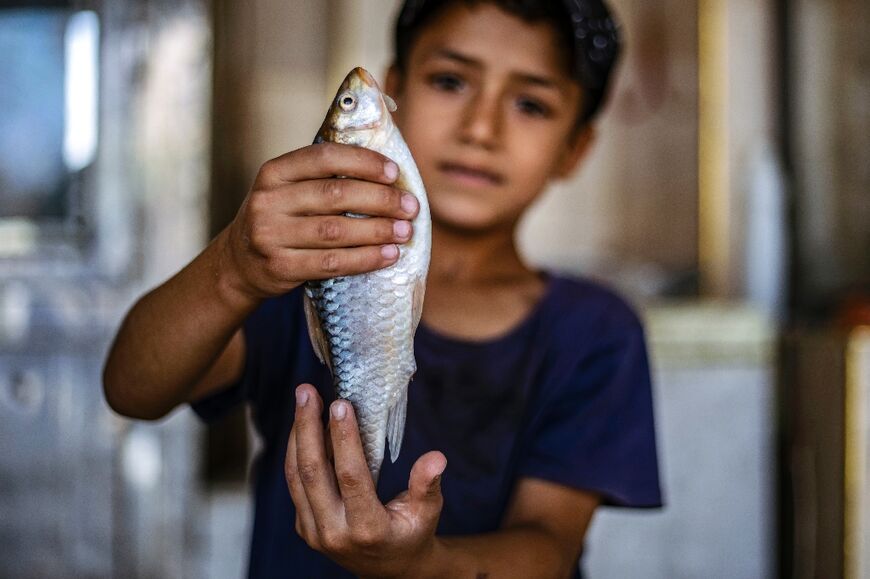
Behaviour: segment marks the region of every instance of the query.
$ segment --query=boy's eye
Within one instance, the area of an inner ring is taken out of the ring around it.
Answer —
[[[517,101],[517,108],[524,114],[535,117],[545,117],[549,116],[550,110],[547,106],[537,100],[524,97],[520,97]]]
[[[456,75],[451,73],[437,73],[439,74],[434,74],[430,77],[430,81],[433,86],[443,91],[454,92],[461,90],[465,85],[463,79]]]

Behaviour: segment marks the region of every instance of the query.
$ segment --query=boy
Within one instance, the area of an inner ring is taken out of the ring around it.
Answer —
[[[426,184],[433,221],[433,248],[422,321],[415,342],[418,371],[410,387],[405,438],[398,462],[385,461],[376,490],[363,457],[351,405],[333,399],[330,375],[310,350],[301,303],[301,282],[379,269],[395,261],[399,245],[413,236],[409,221],[418,210],[414,198],[389,186],[396,180],[396,166],[375,152],[329,144],[307,146],[264,164],[235,221],[180,273],[142,299],[127,316],[105,367],[106,400],[120,413],[153,420],[188,401],[206,419],[241,401],[248,402],[265,447],[256,467],[256,508],[250,564],[251,577],[555,577],[580,576],[577,563],[587,527],[598,504],[648,507],[660,504],[648,369],[641,326],[622,300],[590,282],[561,278],[526,267],[514,247],[514,231],[519,218],[551,181],[572,173],[594,137],[590,122],[599,107],[618,48],[616,29],[601,0],[547,1],[410,1],[405,4],[397,24],[396,58],[384,86],[400,105],[395,117]],[[364,220],[342,217],[346,211],[371,215]]]

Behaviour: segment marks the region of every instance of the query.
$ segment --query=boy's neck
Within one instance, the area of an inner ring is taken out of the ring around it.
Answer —
[[[431,282],[450,284],[485,284],[516,280],[534,274],[523,262],[518,253],[514,239],[514,227],[509,227],[484,233],[472,233],[455,230],[433,222],[432,237],[432,254],[428,277]]]

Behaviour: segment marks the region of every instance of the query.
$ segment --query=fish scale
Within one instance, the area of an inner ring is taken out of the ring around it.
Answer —
[[[413,351],[413,340],[420,317],[431,248],[431,224],[428,203],[422,181],[407,146],[393,122],[388,109],[396,105],[378,89],[376,81],[364,70],[358,67],[349,73],[342,84],[314,142],[331,141],[368,148],[379,152],[396,162],[400,170],[396,186],[411,193],[417,198],[420,208],[413,222],[414,234],[409,242],[401,246],[399,259],[393,265],[373,272],[306,283],[306,316],[313,347],[319,358],[330,367],[337,396],[351,401],[357,418],[365,457],[373,479],[377,482],[388,439],[393,462],[398,457],[405,425],[408,384],[416,369]],[[342,103],[348,97],[354,102],[351,110],[342,109]]]
[[[350,278],[339,278],[309,284],[307,289],[318,314],[324,334],[329,337],[332,370],[337,395],[353,403],[360,427],[364,450],[371,472],[377,472],[384,457],[384,451],[388,410],[402,393],[415,369],[414,352],[406,347],[407,342],[413,343],[411,302],[408,288],[397,287],[389,277],[363,275]],[[346,287],[340,292],[332,289],[337,281],[344,282]],[[376,303],[378,308],[372,317],[372,302]],[[381,301],[384,296],[394,298],[387,303]]]

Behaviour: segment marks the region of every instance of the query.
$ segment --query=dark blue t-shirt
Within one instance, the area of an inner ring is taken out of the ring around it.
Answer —
[[[533,477],[601,494],[605,504],[634,507],[653,507],[661,505],[648,362],[642,328],[635,314],[619,297],[591,282],[550,276],[544,296],[526,319],[503,337],[480,342],[453,339],[420,325],[414,342],[418,371],[410,384],[406,428],[401,453],[396,463],[384,460],[377,491],[384,503],[406,489],[411,466],[426,451],[441,450],[449,462],[441,480],[444,504],[438,527],[440,535],[467,535],[497,531],[514,486],[521,477]],[[264,447],[255,467],[255,514],[250,560],[250,577],[353,577],[322,555],[310,549],[294,531],[295,512],[283,474],[285,451],[294,415],[294,389],[304,381],[316,386],[327,405],[334,397],[329,370],[318,361],[309,342],[302,303],[302,290],[298,289],[282,297],[266,301],[245,323],[246,365],[242,382],[193,406],[207,420],[218,416],[237,403],[248,402]]]

